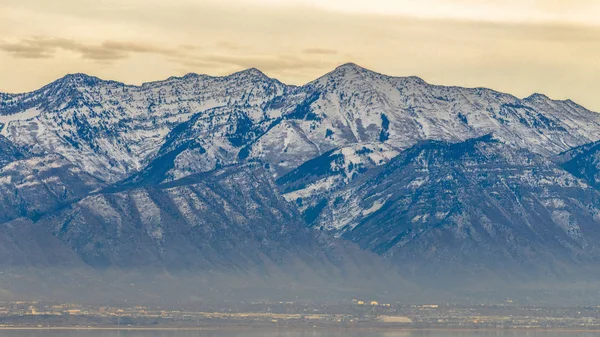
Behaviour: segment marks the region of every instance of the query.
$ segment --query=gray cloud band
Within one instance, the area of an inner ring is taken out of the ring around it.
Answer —
[[[175,49],[165,48],[141,43],[118,41],[105,41],[99,44],[88,44],[69,39],[57,38],[34,37],[13,42],[0,41],[0,50],[9,53],[18,58],[40,59],[53,58],[58,50],[64,50],[78,54],[84,59],[102,62],[110,62],[125,59],[135,54],[154,54],[166,56],[170,60],[188,66],[205,66],[224,65],[245,68],[256,67],[266,71],[278,71],[308,69],[325,69],[340,62],[337,60],[324,60],[323,57],[338,55],[337,50],[314,48],[305,49],[297,54],[263,55],[240,56],[228,45],[225,49],[219,44],[215,50],[226,49],[227,53],[223,54],[217,52],[203,55],[196,54],[201,48],[193,46],[181,46]]]
[[[80,54],[83,58],[92,60],[103,61],[112,61],[126,58],[133,53],[144,53],[159,54],[167,56],[174,56],[183,55],[180,51],[172,49],[162,48],[150,45],[128,42],[110,41],[106,41],[100,44],[87,44],[68,39],[56,38],[31,38],[13,42],[0,41],[0,50],[7,52],[18,58],[52,58],[58,50],[64,50]]]

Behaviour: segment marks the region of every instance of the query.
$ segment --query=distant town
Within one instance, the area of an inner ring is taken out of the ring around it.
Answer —
[[[321,305],[292,302],[256,302],[220,305],[205,305],[199,308],[169,308],[138,306],[95,306],[72,303],[60,303],[29,301],[0,302],[0,329],[23,328],[41,329],[62,328],[102,329],[174,328],[188,329],[240,327],[279,328],[371,328],[394,329],[550,329],[573,330],[600,330],[600,307],[582,307],[560,308],[525,306],[514,305],[510,299],[503,303],[471,306],[443,304],[410,305],[383,303],[367,299],[354,299],[345,303]]]

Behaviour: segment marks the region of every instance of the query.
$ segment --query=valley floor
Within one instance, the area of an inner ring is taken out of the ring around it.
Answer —
[[[514,305],[510,303],[466,306],[452,305],[392,305],[354,301],[349,303],[321,305],[281,302],[245,303],[233,305],[207,305],[201,308],[153,308],[142,306],[120,307],[30,302],[13,302],[0,304],[0,329],[5,330],[210,330],[250,330],[255,331],[263,329],[304,330],[308,329],[367,330],[463,330],[467,331],[512,330],[600,331],[600,307],[573,307],[557,308]]]

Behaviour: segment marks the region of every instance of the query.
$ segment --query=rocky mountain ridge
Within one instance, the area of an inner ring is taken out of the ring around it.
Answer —
[[[224,77],[214,77],[192,74],[136,87],[79,74],[69,75],[32,93],[2,96],[0,100],[0,115],[6,121],[1,133],[21,147],[35,153],[58,153],[104,181],[115,182],[141,171],[152,161],[169,154],[174,158],[171,171],[166,173],[167,177],[176,178],[191,173],[211,170],[219,166],[254,158],[268,163],[276,176],[285,174],[307,161],[331,150],[364,143],[383,143],[397,150],[405,149],[424,139],[459,141],[492,133],[510,145],[527,148],[535,153],[553,155],[599,139],[600,117],[571,101],[553,101],[542,95],[534,95],[523,100],[488,89],[471,89],[430,85],[416,77],[390,77],[369,71],[353,64],[345,64],[319,79],[300,87],[287,86],[252,69]]]

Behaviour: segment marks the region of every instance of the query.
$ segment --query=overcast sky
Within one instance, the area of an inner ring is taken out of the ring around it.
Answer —
[[[55,0],[0,0],[0,92],[20,92],[33,90],[68,73],[80,72],[134,84],[192,72],[214,75],[224,75],[253,66],[289,84],[302,84],[318,77],[345,62],[352,62],[385,74],[401,76],[415,75],[435,84],[489,87],[524,97],[538,91],[557,99],[570,98],[600,112],[600,0],[267,0]]]

